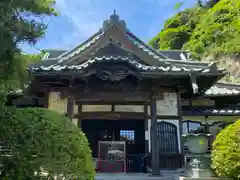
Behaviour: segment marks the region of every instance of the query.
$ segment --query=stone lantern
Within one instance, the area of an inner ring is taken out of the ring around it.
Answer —
[[[212,171],[210,167],[211,161],[210,162],[210,157],[207,153],[208,148],[209,144],[208,145],[208,140],[211,135],[212,134],[202,133],[192,133],[190,134],[182,135],[184,136],[186,145],[187,145],[192,157],[188,165],[189,167],[190,168],[186,169],[187,175],[188,177],[193,178],[202,178],[213,177],[213,175]]]

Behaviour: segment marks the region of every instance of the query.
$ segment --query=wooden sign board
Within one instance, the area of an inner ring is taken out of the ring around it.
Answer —
[[[172,92],[170,93],[166,92],[168,93],[163,93],[163,98],[162,100],[158,100],[157,103],[157,114],[161,116],[178,116],[178,112],[177,97],[177,93]],[[150,105],[148,108],[149,116],[150,114]]]
[[[192,100],[192,106],[211,106],[215,105],[215,101],[214,100],[206,99],[203,99],[199,100]]]

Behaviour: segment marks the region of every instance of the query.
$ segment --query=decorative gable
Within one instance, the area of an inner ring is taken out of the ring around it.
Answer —
[[[127,29],[125,21],[119,19],[119,17],[114,11],[114,14],[110,16],[110,19],[104,21],[103,26],[101,29],[87,40],[72,50],[64,53],[58,57],[56,61],[52,61],[52,64],[45,65],[44,63],[39,63],[38,66],[31,66],[30,69],[32,72],[49,71],[58,71],[65,70],[69,71],[73,70],[81,71],[86,68],[90,65],[99,61],[106,60],[122,61],[126,61],[134,66],[141,71],[146,72],[157,73],[162,72],[185,72],[186,74],[197,73],[207,73],[215,71],[217,73],[223,73],[223,70],[217,70],[213,63],[210,67],[208,64],[204,64],[187,60],[183,61],[172,60],[168,58],[165,54],[155,50],[143,42]],[[120,52],[113,53],[114,49]]]
[[[161,79],[164,77],[168,77],[169,81],[176,86],[175,79],[179,86],[183,86],[189,90],[189,83],[191,87],[191,91],[195,94],[204,93],[204,91],[211,87],[214,82],[224,76],[226,73],[224,69],[218,69],[216,64],[205,64],[187,60],[176,60],[170,59],[164,54],[155,50],[143,42],[127,29],[125,21],[119,19],[119,16],[114,13],[108,20],[104,21],[102,28],[90,38],[75,48],[60,55],[53,60],[46,63],[39,63],[29,67],[30,72],[36,75],[44,74],[48,76],[53,75],[60,75],[60,72],[71,77],[77,75],[79,79],[83,79],[90,74],[101,74],[100,77],[110,80],[118,80],[122,78],[124,74],[122,70],[114,72],[114,73],[107,71],[99,73],[93,67],[99,64],[114,65],[112,64],[118,65],[123,63],[133,69],[139,78]],[[190,81],[183,85],[182,80]],[[209,81],[206,84],[206,79]]]

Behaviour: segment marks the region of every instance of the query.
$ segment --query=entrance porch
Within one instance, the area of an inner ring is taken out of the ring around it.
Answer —
[[[132,120],[130,116],[127,118],[122,118],[116,119],[112,118],[106,119],[93,119],[89,118],[81,121],[80,125],[82,129],[89,141],[90,146],[92,150],[92,155],[95,160],[99,159],[99,141],[125,141],[126,145],[126,166],[125,172],[148,172],[149,169],[151,169],[151,155],[149,150],[150,141],[147,140],[149,135],[148,134],[149,124],[149,120],[142,118],[143,119],[137,118],[136,120],[137,115],[134,117],[132,113]],[[162,170],[174,170],[179,169],[183,167],[183,156],[179,150],[178,127],[169,121],[158,121],[157,126],[157,139],[159,158],[159,168]],[[103,170],[97,168],[98,172],[104,172]],[[115,171],[109,169],[108,172]]]
[[[82,125],[82,129],[88,139],[90,146],[92,150],[92,154],[94,158],[98,158],[98,142],[101,141],[125,141],[126,143],[126,153],[127,155],[136,154],[145,154],[145,137],[144,120],[139,119],[141,120],[82,120],[81,125]]]
[[[104,119],[89,119],[87,120],[82,120],[81,123],[82,129],[88,139],[90,147],[92,150],[92,155],[96,162],[96,170],[99,172],[117,172],[121,171],[132,172],[143,172],[144,165],[141,161],[145,155],[145,126],[144,119],[121,119],[117,120],[109,119],[108,120]],[[104,157],[108,161],[97,161],[102,160],[102,156],[100,152],[100,147],[99,142],[121,142],[125,141],[125,152],[124,152],[126,159],[120,162],[113,162],[112,157],[109,150]],[[110,167],[106,167],[102,168],[104,166],[110,166],[111,163],[116,164],[114,165],[124,163],[126,167],[120,170],[115,168]],[[104,162],[104,164],[101,163]]]

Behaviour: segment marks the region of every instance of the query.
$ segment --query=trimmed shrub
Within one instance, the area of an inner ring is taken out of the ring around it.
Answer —
[[[240,179],[240,120],[239,120],[235,122],[235,123],[228,126],[224,129],[217,135],[216,139],[213,144],[213,148],[211,157],[212,159],[212,167],[215,171],[218,176],[223,177],[228,177],[236,179]]]
[[[0,179],[32,180],[35,179],[54,179],[54,176],[58,176],[58,179],[66,178],[68,179],[93,180],[95,175],[90,148],[89,148],[87,140],[83,132],[77,127],[71,123],[69,119],[47,109],[35,108],[18,109],[10,108],[5,112],[4,117],[1,121],[0,131],[0,135],[3,146],[10,148],[10,156],[1,156],[0,162],[3,166],[3,170]],[[48,173],[47,177],[43,177],[42,170]]]

